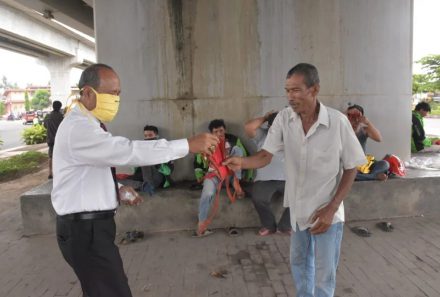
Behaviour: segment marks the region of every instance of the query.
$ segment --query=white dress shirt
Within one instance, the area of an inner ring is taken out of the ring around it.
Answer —
[[[346,116],[338,111],[320,104],[320,110],[317,120],[305,135],[300,117],[289,107],[282,110],[275,119],[266,139],[263,149],[273,154],[284,149],[285,158],[286,180],[284,203],[284,207],[290,207],[291,224],[294,230],[297,223],[300,230],[304,230],[311,226],[310,218],[317,209],[329,203],[333,198],[339,185],[343,169],[351,169],[366,162],[365,156],[358,140]],[[344,208],[342,202],[334,217],[333,223],[344,221]]]
[[[54,177],[51,198],[54,209],[58,215],[89,211],[108,210],[115,209],[118,205],[114,181],[109,167],[122,165],[135,166],[145,166],[163,163],[186,156],[189,150],[188,141],[184,139],[172,141],[167,141],[163,139],[155,141],[132,141],[123,137],[115,137],[101,128],[99,121],[95,118],[85,109],[77,105],[66,115],[57,132],[53,155],[53,167]]]

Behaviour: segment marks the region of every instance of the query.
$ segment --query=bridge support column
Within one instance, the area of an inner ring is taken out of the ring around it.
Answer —
[[[50,83],[51,101],[59,100],[65,107],[67,100],[71,93],[70,78],[70,72],[73,66],[74,62],[72,58],[67,58],[51,56],[42,60],[44,65],[47,67],[50,73]]]
[[[351,102],[365,107],[366,115],[381,132],[384,141],[380,143],[368,142],[367,151],[380,159],[386,153],[393,153],[406,160],[410,157],[411,115],[411,65],[413,0],[363,1],[338,0],[318,1],[291,0],[287,1],[249,0],[244,1],[194,0],[142,1],[94,0],[98,60],[113,66],[118,71],[123,91],[121,109],[110,127],[114,135],[122,135],[132,138],[142,138],[142,126],[148,123],[159,127],[161,136],[170,139],[184,137],[207,130],[209,121],[216,118],[224,118],[229,132],[240,136],[248,147],[252,145],[243,134],[243,125],[246,120],[274,109],[283,109],[287,104],[284,88],[285,76],[290,68],[301,61],[317,65],[322,82],[318,100],[343,112]],[[191,158],[176,161],[175,180],[193,178]],[[115,15],[124,22],[114,22]]]

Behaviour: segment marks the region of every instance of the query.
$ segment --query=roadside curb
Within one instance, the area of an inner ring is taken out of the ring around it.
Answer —
[[[42,143],[40,144],[30,145],[26,145],[7,149],[3,150],[0,151],[0,159],[8,158],[17,155],[30,151],[38,151],[44,153],[48,151],[48,147],[46,143]]]

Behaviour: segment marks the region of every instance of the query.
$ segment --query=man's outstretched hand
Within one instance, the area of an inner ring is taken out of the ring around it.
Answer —
[[[230,170],[235,171],[241,170],[242,168],[242,158],[240,157],[229,157],[231,158],[227,158],[223,163],[223,165],[227,166]]]
[[[211,155],[214,150],[219,142],[218,138],[212,134],[208,133],[202,133],[189,138],[188,137],[189,151],[192,153],[202,153],[207,155]]]

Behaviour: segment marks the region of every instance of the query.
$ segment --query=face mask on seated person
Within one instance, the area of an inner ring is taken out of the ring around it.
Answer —
[[[91,87],[96,96],[96,107],[90,111],[97,119],[103,122],[111,122],[117,114],[119,108],[120,98],[118,95],[114,95],[105,93],[99,93]]]

